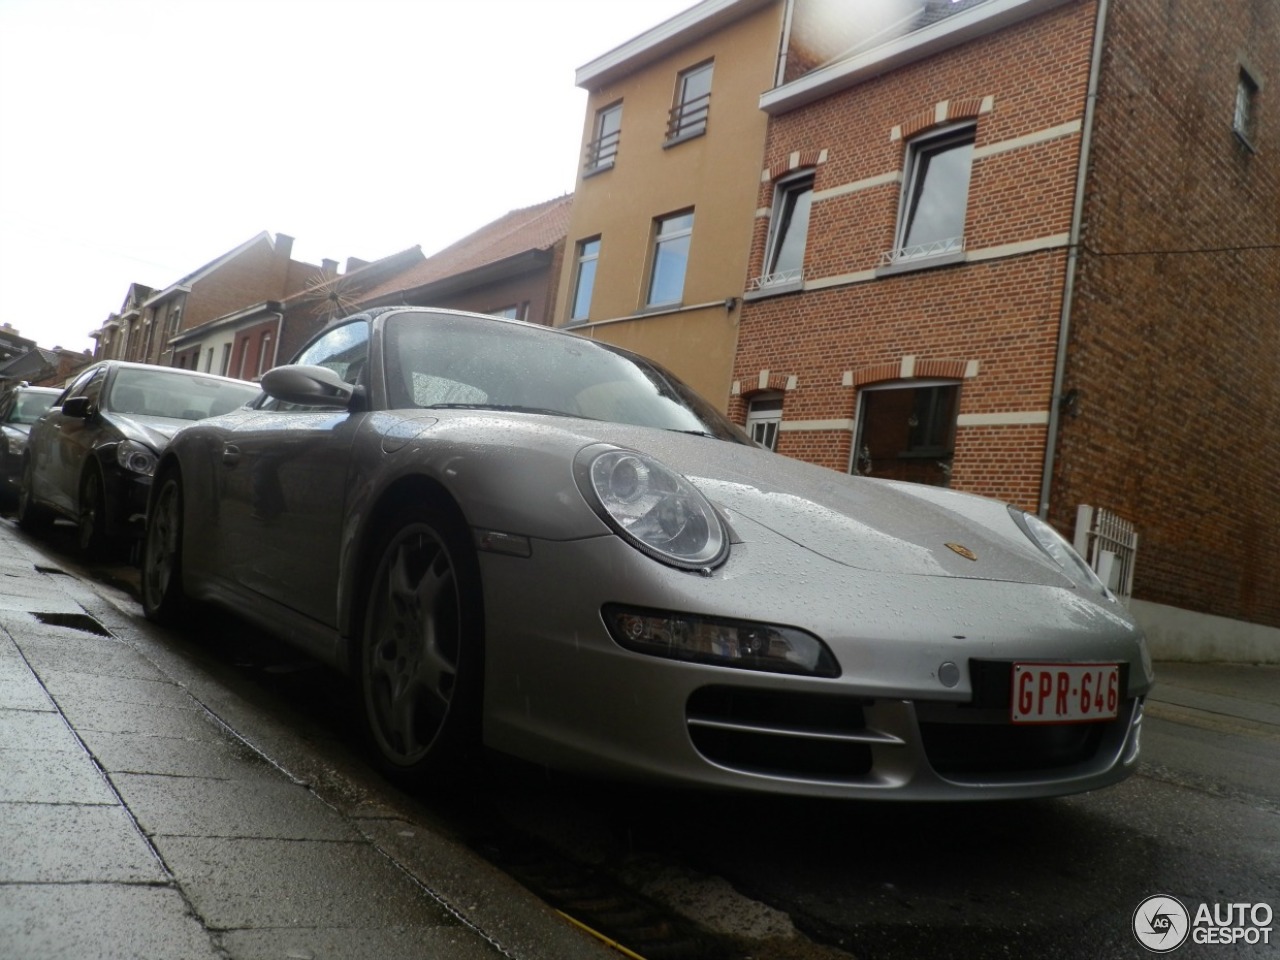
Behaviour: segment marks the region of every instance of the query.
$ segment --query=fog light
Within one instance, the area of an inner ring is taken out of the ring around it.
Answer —
[[[822,641],[809,633],[789,627],[607,605],[603,611],[606,624],[616,642],[634,652],[689,662],[757,671],[833,678],[840,676],[840,669],[834,657]]]

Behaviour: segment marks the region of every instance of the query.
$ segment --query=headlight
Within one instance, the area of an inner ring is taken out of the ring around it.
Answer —
[[[689,662],[759,671],[833,678],[840,676],[840,669],[833,655],[818,637],[794,628],[608,605],[603,610],[607,627],[618,644],[635,652]]]
[[[27,438],[25,434],[17,433],[13,435],[5,434],[3,438],[8,454],[16,457],[21,456],[25,449]]]
[[[1051,526],[1035,515],[1010,507],[1009,511],[1013,519],[1031,541],[1058,564],[1072,581],[1082,587],[1107,597],[1111,596],[1110,591],[1093,570],[1068,541]]]
[[[141,443],[130,440],[124,440],[116,447],[116,454],[119,465],[128,471],[146,476],[152,476],[158,463],[158,457],[152,449]]]
[[[575,475],[583,495],[599,516],[632,545],[661,562],[685,569],[711,568],[723,562],[728,552],[728,539],[721,520],[705,497],[685,478],[648,456],[630,450],[596,447],[584,448],[575,462]]]

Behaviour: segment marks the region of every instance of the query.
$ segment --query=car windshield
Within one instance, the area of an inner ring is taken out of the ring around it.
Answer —
[[[34,424],[51,406],[59,394],[55,393],[22,393],[16,399],[11,414],[8,418],[9,422],[21,424]]]
[[[587,339],[499,321],[484,321],[472,317],[402,313],[389,318],[384,335],[389,404],[394,408],[467,408],[521,411],[591,419],[706,435],[735,442],[751,443],[744,432],[669,373],[645,359]]]
[[[190,420],[197,420],[230,412],[258,396],[259,390],[250,384],[161,369],[145,370],[122,368],[117,373],[104,409],[116,413]]]

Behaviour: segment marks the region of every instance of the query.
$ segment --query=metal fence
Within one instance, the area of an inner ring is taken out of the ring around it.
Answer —
[[[1074,545],[1104,583],[1126,603],[1132,596],[1134,573],[1139,536],[1133,523],[1104,508],[1080,505],[1077,510]]]

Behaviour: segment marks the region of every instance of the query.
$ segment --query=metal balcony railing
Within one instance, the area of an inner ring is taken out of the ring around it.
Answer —
[[[748,291],[762,291],[777,287],[802,284],[804,277],[803,268],[795,268],[789,270],[781,271],[754,278],[748,282]]]
[[[670,110],[667,131],[667,141],[672,141],[705,132],[707,126],[709,114],[710,95],[709,93],[677,105]]]
[[[584,154],[584,169],[588,172],[612,166],[619,150],[620,136],[620,131],[614,131],[593,140],[587,145]]]

